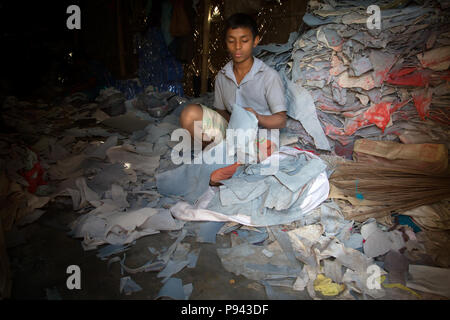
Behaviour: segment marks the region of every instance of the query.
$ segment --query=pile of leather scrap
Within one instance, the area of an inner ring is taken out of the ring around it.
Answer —
[[[350,144],[358,137],[381,137],[385,140],[402,139],[411,143],[424,138],[418,136],[421,131],[417,121],[426,119],[448,125],[449,121],[448,104],[450,93],[448,84],[450,60],[450,30],[448,24],[448,13],[438,1],[427,2],[427,6],[420,6],[413,3],[400,9],[389,8],[386,2],[381,1],[373,3],[381,8],[381,29],[368,29],[367,22],[370,15],[361,1],[332,2],[328,1],[312,1],[308,4],[311,11],[304,16],[304,22],[314,28],[305,33],[294,45],[293,57],[294,61],[292,79],[309,90],[315,101],[319,116],[328,136],[344,145]],[[447,141],[434,136],[434,142]],[[410,120],[416,120],[413,125]]]
[[[257,51],[258,57],[290,78],[314,104],[322,129],[329,139],[331,149],[340,155],[351,156],[354,141],[360,138],[399,141],[406,143],[441,143],[449,146],[449,132],[450,116],[448,106],[450,99],[449,71],[450,61],[450,34],[448,2],[440,1],[428,1],[422,6],[416,1],[408,1],[397,4],[386,1],[376,1],[369,4],[379,6],[381,17],[381,28],[368,29],[367,22],[373,13],[367,13],[367,2],[361,1],[311,0],[308,4],[308,11],[302,19],[310,29],[302,34],[297,39],[282,46],[265,46]],[[302,121],[303,129],[293,121],[288,121],[288,126],[302,144],[325,150],[311,139],[312,135]],[[291,47],[291,59],[285,57],[286,47]]]
[[[23,144],[4,136],[0,138],[0,252],[0,299],[10,297],[12,284],[9,260],[7,250],[13,241],[9,238],[9,242],[7,241],[9,233],[14,233],[16,228],[32,222],[38,219],[45,211],[41,209],[50,201],[50,197],[44,195],[46,186],[44,179],[45,172],[41,165],[38,155]],[[22,240],[17,238],[19,242]]]
[[[307,293],[311,299],[331,298],[340,300],[377,299],[424,299],[449,297],[447,274],[450,270],[443,264],[442,256],[439,264],[429,261],[430,256],[435,257],[428,250],[428,244],[422,242],[422,232],[416,233],[409,226],[399,225],[389,228],[378,223],[372,218],[362,223],[347,220],[343,217],[339,208],[332,200],[322,204],[305,219],[289,225],[267,227],[267,233],[254,228],[252,239],[257,235],[262,235],[253,240],[239,229],[231,235],[231,248],[218,248],[217,252],[225,269],[237,275],[242,275],[264,286],[268,299],[299,299],[301,292]],[[232,232],[231,226],[225,225],[219,233]],[[433,276],[427,277],[423,274],[428,271]],[[438,296],[427,296],[427,292]],[[374,275],[378,270],[379,276]]]
[[[14,159],[15,151],[22,151],[30,157],[16,159],[8,165],[0,158],[0,299],[10,297],[12,284],[9,260],[7,252],[7,246],[5,232],[10,231],[16,223],[26,223],[26,220],[40,215],[42,211],[38,209],[44,206],[49,200],[49,198],[36,196],[28,191],[33,185],[28,183],[26,178],[13,171],[13,173],[17,179],[22,185],[9,177],[7,173],[7,169],[11,169],[12,165],[24,173],[27,168],[29,173],[35,165],[33,157],[34,153],[28,150],[15,146],[15,148],[10,148],[8,151]],[[30,176],[28,181],[34,181]]]
[[[50,201],[50,197],[44,195],[46,184],[43,177],[43,170],[40,166],[40,162],[38,161],[35,153],[26,147],[15,145],[9,147],[9,158],[7,162],[0,158],[0,202],[1,206],[0,213],[4,232],[10,231],[16,225],[23,225],[32,222],[41,216],[43,211],[39,209],[43,207]]]
[[[10,297],[11,275],[7,250],[28,242],[29,224],[36,222],[50,209],[60,205],[68,211],[74,211],[78,217],[68,225],[57,224],[58,228],[71,229],[71,235],[82,240],[81,245],[86,250],[92,250],[103,244],[107,244],[106,256],[126,250],[136,239],[164,231],[180,231],[185,223],[173,218],[168,210],[177,200],[158,194],[154,177],[157,172],[165,171],[177,166],[171,160],[172,148],[179,143],[170,141],[170,134],[179,127],[178,119],[186,99],[171,95],[168,108],[152,118],[153,105],[144,101],[138,105],[152,110],[141,110],[135,107],[138,99],[125,100],[116,90],[110,88],[102,91],[94,102],[80,92],[67,97],[58,97],[47,103],[32,100],[26,101],[11,96],[4,99],[2,117],[9,127],[0,134],[0,298]],[[172,252],[168,252],[165,263],[156,267],[164,268]]]

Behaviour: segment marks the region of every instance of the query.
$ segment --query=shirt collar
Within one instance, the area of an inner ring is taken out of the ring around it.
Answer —
[[[264,70],[265,69],[265,65],[262,60],[259,59],[253,56],[254,60],[252,67],[241,83],[241,85],[246,82],[252,80],[257,73]],[[235,75],[233,71],[233,62],[231,59],[224,67],[221,71],[223,74],[235,82],[237,86]]]

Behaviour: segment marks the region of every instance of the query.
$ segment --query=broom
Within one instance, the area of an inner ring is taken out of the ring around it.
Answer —
[[[330,178],[330,183],[339,188],[342,193],[347,196],[374,201],[381,203],[384,207],[378,207],[360,214],[353,215],[355,217],[370,214],[375,218],[379,218],[394,213],[401,213],[415,208],[424,205],[435,203],[442,200],[450,198],[450,174],[433,174],[409,168],[392,165],[386,166],[376,165],[369,163],[345,162],[338,165],[335,171]]]

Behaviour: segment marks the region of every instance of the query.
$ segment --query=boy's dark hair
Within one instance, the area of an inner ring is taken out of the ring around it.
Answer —
[[[225,34],[231,27],[231,29],[242,28],[249,28],[253,35],[253,39],[254,37],[255,39],[258,34],[258,30],[257,25],[255,21],[250,15],[243,13],[237,13],[232,15],[226,20],[225,29]]]

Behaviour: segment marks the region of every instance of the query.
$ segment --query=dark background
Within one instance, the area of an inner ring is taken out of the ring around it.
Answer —
[[[46,100],[53,98],[56,94],[62,96],[94,87],[98,88],[103,86],[102,74],[109,73],[116,80],[136,78],[139,65],[139,56],[136,50],[136,35],[145,36],[149,27],[161,27],[161,0],[153,0],[151,10],[147,10],[147,0],[66,0],[16,1],[10,0],[0,2],[0,106],[5,96],[31,99],[42,98]],[[274,0],[261,2],[261,8],[234,8],[238,2],[228,0],[211,0],[212,8],[220,7],[221,16],[211,22],[209,71],[211,80],[228,60],[221,34],[226,13],[231,14],[231,10],[243,10],[256,17],[264,38],[261,44],[286,42],[290,32],[298,30],[306,7],[306,0],[285,0],[281,6]],[[192,61],[182,61],[184,70],[184,90],[186,94],[197,96],[194,92],[195,82],[199,82],[202,49],[203,1],[199,1],[198,12],[191,16],[192,35],[194,44]],[[66,26],[66,21],[70,15],[66,13],[67,7],[73,4],[78,5],[81,10],[81,30],[69,30]],[[123,45],[122,55],[119,50],[118,17],[120,15]],[[185,0],[187,10],[192,7],[192,0]],[[120,55],[124,64],[121,70]]]
[[[60,74],[63,64],[67,70],[70,65],[69,52],[72,52],[75,46],[75,31],[66,29],[66,21],[69,16],[65,11],[70,4],[80,5],[80,1],[38,1],[31,2],[5,1],[0,4],[1,42],[0,58],[1,64],[1,86],[2,92],[10,95],[25,96],[31,95],[36,88],[44,85],[44,76],[52,70]]]
[[[101,0],[89,1],[81,0],[59,1],[3,1],[0,5],[0,36],[1,48],[0,52],[1,74],[0,91],[2,96],[11,95],[22,97],[38,97],[48,95],[51,87],[64,87],[73,86],[87,81],[92,71],[86,62],[95,61],[100,66],[111,72],[116,79],[132,77],[137,68],[137,54],[133,50],[133,43],[128,34],[145,31],[150,24],[159,24],[160,17],[154,15],[144,20],[145,16],[131,16],[130,11],[137,12],[143,11],[146,1],[137,0],[133,1]],[[123,23],[126,68],[127,74],[119,74],[119,58],[117,34],[117,4],[121,7],[121,12]],[[69,30],[66,26],[66,22],[70,15],[66,13],[67,7],[74,4],[80,6],[81,12],[81,30]],[[153,8],[159,7],[159,1],[153,1]],[[151,10],[157,14],[160,10]]]

